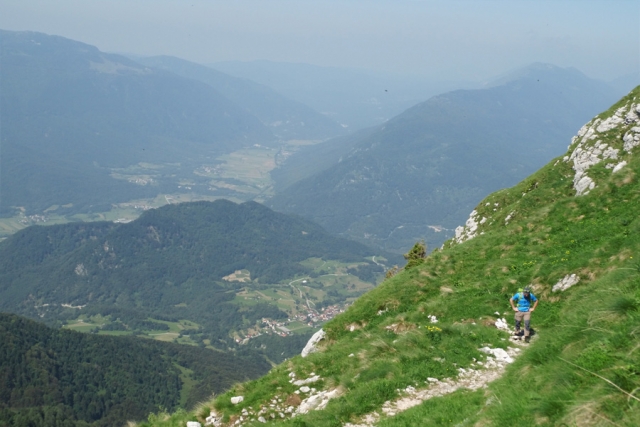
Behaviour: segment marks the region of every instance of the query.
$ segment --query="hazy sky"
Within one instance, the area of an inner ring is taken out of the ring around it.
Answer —
[[[0,28],[7,30],[33,30],[63,36],[94,45],[104,51],[150,55],[166,54],[202,63],[232,60],[252,60],[261,59],[331,66],[367,68],[439,79],[483,80],[514,68],[538,61],[576,67],[590,76],[608,80],[640,69],[640,0],[413,0],[187,0],[0,0]]]

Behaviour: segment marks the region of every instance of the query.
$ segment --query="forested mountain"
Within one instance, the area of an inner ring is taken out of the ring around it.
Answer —
[[[164,427],[198,419],[216,427],[273,425],[326,427],[487,426],[640,426],[640,348],[637,341],[640,328],[640,218],[637,213],[640,199],[640,86],[612,106],[594,117],[566,141],[569,149],[515,186],[492,193],[475,206],[464,225],[458,228],[455,237],[428,255],[417,248],[406,268],[357,300],[347,311],[326,324],[303,354],[273,369],[266,377],[237,386],[213,399],[198,412],[176,414],[164,423],[159,416],[141,426]],[[527,285],[538,302],[530,306],[530,339],[522,339],[514,333],[514,311],[527,312],[527,303],[513,309],[508,299],[526,300],[522,291]],[[244,396],[239,404],[230,399],[234,396]]]
[[[125,224],[101,222],[29,227],[0,242],[0,309],[46,320],[69,319],[79,314],[72,307],[82,307],[82,313],[110,315],[127,323],[144,321],[149,317],[165,320],[189,319],[203,326],[213,345],[227,348],[230,341],[229,332],[245,324],[252,324],[264,317],[281,318],[287,316],[275,306],[259,302],[247,309],[230,302],[243,287],[259,287],[312,272],[299,262],[311,257],[368,264],[364,257],[374,255],[370,249],[358,243],[331,236],[316,224],[300,218],[274,212],[264,206],[254,202],[239,204],[224,200],[212,202],[198,202],[169,205],[146,212],[135,221]],[[229,282],[222,279],[238,270],[248,270],[251,282]]]
[[[273,144],[275,138],[271,131],[254,116],[222,95],[207,84],[141,65],[122,56],[107,54],[90,45],[41,33],[0,31],[2,74],[0,90],[0,119],[2,123],[2,154],[0,166],[0,214],[9,215],[21,207],[28,213],[39,212],[53,205],[66,205],[68,210],[79,211],[109,209],[112,203],[143,197],[152,197],[165,190],[163,182],[145,186],[113,178],[113,168],[123,168],[143,162],[154,163],[169,163],[187,168],[195,160],[214,157],[253,144]]]
[[[250,379],[263,374],[270,365],[256,354],[234,354],[128,337],[113,337],[84,334],[63,329],[55,330],[33,321],[14,315],[0,313],[0,425],[20,427],[30,426],[47,427],[113,426],[122,425],[129,420],[144,420],[148,414],[161,408],[174,411],[179,406],[190,407],[215,393],[220,393],[237,381]]]
[[[614,91],[603,83],[588,78],[575,69],[565,69],[545,64],[534,64],[482,90],[460,90],[436,96],[411,108],[372,131],[353,136],[354,140],[330,141],[339,153],[313,151],[314,161],[323,164],[334,162],[331,166],[286,188],[269,201],[268,205],[277,210],[296,213],[316,221],[329,231],[400,253],[405,252],[418,239],[425,239],[430,246],[438,246],[453,233],[453,228],[464,221],[468,212],[486,194],[517,182],[563,151],[569,138],[587,119],[614,100]],[[298,175],[306,152],[302,151],[295,155],[273,176],[286,186]]]
[[[308,139],[313,140],[324,139],[346,133],[345,129],[334,120],[297,101],[286,98],[267,86],[256,83],[248,79],[237,78],[206,66],[169,56],[137,58],[136,62],[159,69],[165,70],[181,76],[206,83],[217,91],[261,120],[279,139]]]

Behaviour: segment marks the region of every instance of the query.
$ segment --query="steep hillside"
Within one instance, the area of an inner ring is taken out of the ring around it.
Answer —
[[[241,355],[219,352],[167,343],[123,337],[96,336],[65,330],[55,330],[33,321],[18,316],[0,313],[0,339],[2,346],[0,353],[0,425],[20,427],[31,426],[47,427],[64,426],[107,426],[122,425],[128,420],[141,420],[160,407],[174,409],[180,406],[191,407],[214,392],[218,393],[227,389],[235,382],[257,377],[268,369],[268,363],[256,354]]]
[[[162,56],[135,59],[140,63],[177,74],[184,77],[204,82],[232,101],[260,119],[279,139],[304,139],[319,140],[343,134],[347,131],[335,121],[305,105],[299,102],[286,98],[267,86],[259,84],[247,79],[236,78],[208,67],[173,57]]]
[[[359,140],[335,145],[341,155],[332,157],[332,166],[288,187],[267,202],[276,210],[295,213],[314,220],[330,231],[398,253],[406,252],[416,239],[424,239],[430,247],[439,246],[452,235],[454,227],[463,221],[470,210],[489,193],[516,183],[565,150],[566,142],[585,121],[615,101],[612,90],[602,83],[588,78],[574,69],[566,69],[544,64],[534,64],[493,87],[480,90],[455,91],[434,97],[405,111],[366,136],[354,135]],[[282,181],[287,181],[287,168],[296,176],[305,153],[301,151],[290,159],[276,176]],[[344,155],[344,147],[351,149]]]
[[[48,321],[73,319],[79,315],[108,315],[124,331],[170,329],[147,318],[173,322],[186,318],[204,329],[192,331],[191,338],[200,333],[200,341],[207,338],[213,346],[224,348],[233,344],[230,332],[251,327],[265,318],[282,319],[301,311],[320,309],[323,305],[322,294],[328,300],[342,303],[374,285],[383,268],[364,258],[377,255],[361,244],[332,236],[315,224],[297,217],[276,213],[254,201],[238,204],[224,200],[171,205],[148,211],[132,223],[122,224],[102,222],[28,227],[0,243],[0,310],[13,312]],[[325,271],[329,265],[346,264],[338,270]],[[360,280],[366,269],[371,277]],[[324,274],[330,281],[320,282]],[[278,284],[276,292],[269,289]]]
[[[59,37],[30,32],[0,31],[2,74],[0,92],[2,131],[2,155],[0,167],[0,213],[5,216],[20,208],[29,213],[39,212],[54,205],[65,205],[68,211],[109,210],[111,203],[152,196],[176,187],[175,181],[150,183],[149,179],[130,182],[115,177],[113,168],[125,168],[142,162],[159,164],[170,163],[174,169],[187,168],[186,175],[192,174],[194,161],[212,157],[254,144],[272,144],[275,137],[259,120],[206,84],[141,65],[121,56],[103,53],[93,46]]]
[[[576,425],[583,426],[640,425],[640,355],[638,337],[640,326],[640,219],[636,213],[640,202],[640,86],[615,105],[586,124],[571,141],[567,152],[512,188],[493,193],[476,206],[465,226],[457,230],[456,237],[427,257],[414,259],[413,267],[399,273],[356,301],[349,310],[326,325],[324,338],[306,350],[306,357],[296,357],[274,369],[262,379],[236,386],[195,413],[179,413],[166,421],[156,418],[142,425],[165,426],[199,418],[215,425],[262,425],[262,421],[293,426],[386,426],[447,425],[467,426]],[[508,335],[514,316],[507,300],[524,285],[530,285],[541,303],[532,315],[533,339],[529,345]]]

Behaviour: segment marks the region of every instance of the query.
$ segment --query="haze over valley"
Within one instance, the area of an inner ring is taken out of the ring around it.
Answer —
[[[640,5],[630,1],[423,1],[229,2],[148,0],[97,2],[27,0],[0,4],[0,427],[161,427],[300,426],[388,427],[422,425],[493,426],[518,425],[640,425],[637,331],[640,326],[638,192],[640,129]],[[526,342],[515,335],[509,301],[527,285],[538,298]]]

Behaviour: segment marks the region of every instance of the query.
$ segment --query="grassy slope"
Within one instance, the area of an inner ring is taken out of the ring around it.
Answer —
[[[587,171],[598,185],[588,195],[576,197],[572,184],[574,173],[571,162],[555,160],[516,186],[490,195],[477,207],[478,218],[487,217],[476,238],[460,244],[447,243],[445,249],[433,252],[423,263],[388,280],[356,301],[352,308],[325,326],[328,336],[319,352],[304,359],[297,357],[276,368],[261,379],[238,386],[209,404],[231,417],[248,406],[256,407],[277,395],[286,400],[296,388],[288,382],[288,372],[295,371],[298,378],[307,378],[313,371],[324,379],[313,386],[321,390],[341,386],[346,395],[330,402],[327,408],[283,422],[288,426],[337,426],[380,408],[384,402],[399,395],[397,389],[412,385],[422,386],[426,377],[454,377],[457,368],[469,366],[473,357],[482,359],[477,349],[486,343],[505,348],[504,334],[484,324],[496,319],[494,312],[506,313],[507,321],[513,323],[507,300],[519,287],[531,283],[541,302],[531,321],[539,335],[498,381],[477,392],[462,391],[431,400],[378,424],[385,427],[424,425],[497,426],[522,425],[640,425],[640,345],[638,339],[640,332],[640,219],[636,213],[640,204],[640,157],[636,146],[633,156],[620,150],[619,156],[629,164],[614,175],[600,163]],[[631,125],[622,125],[597,137],[617,149],[622,148],[622,136]],[[551,292],[552,286],[569,273],[580,275],[580,282],[565,292]],[[639,104],[640,87],[600,116],[604,119],[631,100]],[[169,425],[199,415],[182,413],[151,425]],[[439,330],[427,327],[429,313],[440,318]],[[245,401],[237,406],[229,405],[229,396],[244,394]],[[404,332],[394,333],[384,328],[392,324],[401,325]],[[513,212],[511,220],[505,225],[505,218]]]

